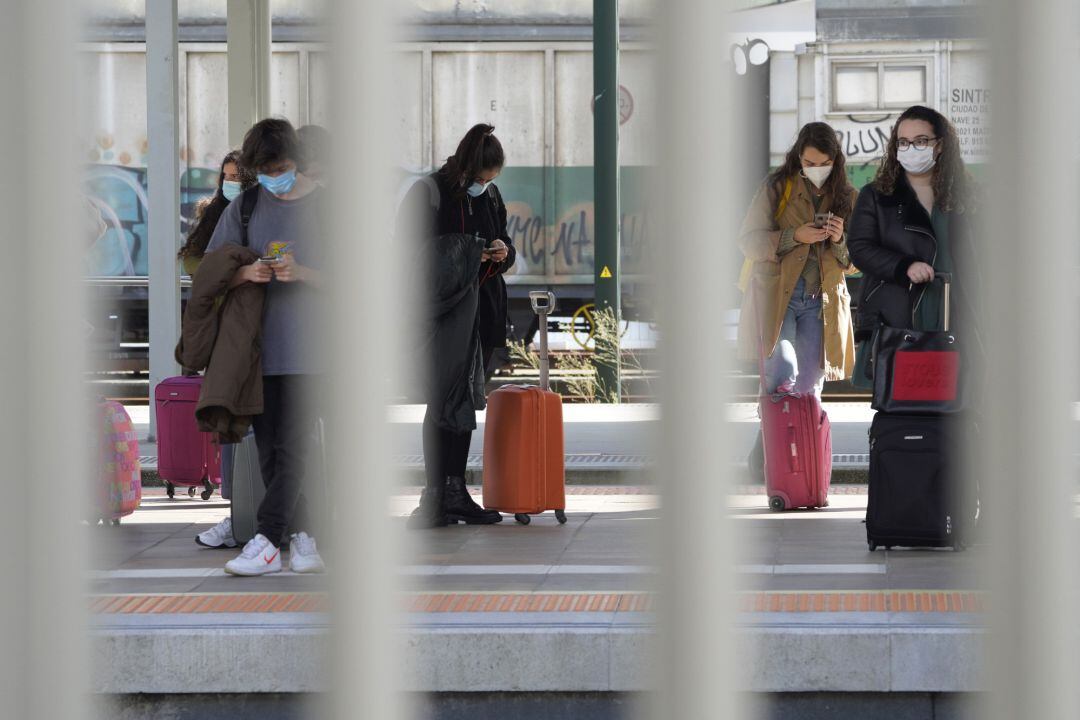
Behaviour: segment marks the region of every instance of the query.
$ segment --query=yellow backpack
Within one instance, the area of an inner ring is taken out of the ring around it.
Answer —
[[[754,261],[747,257],[741,269],[737,285],[741,292],[745,293],[748,287]],[[786,208],[792,191],[792,179],[788,178],[786,182],[784,192],[773,219],[778,220]]]

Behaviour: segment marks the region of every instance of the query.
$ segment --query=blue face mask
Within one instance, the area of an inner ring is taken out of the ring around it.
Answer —
[[[472,197],[479,197],[486,191],[490,183],[481,183],[475,182],[467,188],[467,193]]]
[[[296,168],[276,176],[272,176],[261,174],[257,175],[258,182],[266,189],[273,194],[279,196],[287,194],[293,189],[296,181]]]
[[[231,201],[241,194],[242,190],[241,182],[236,181],[231,181],[225,180],[222,184],[222,193],[226,200]]]

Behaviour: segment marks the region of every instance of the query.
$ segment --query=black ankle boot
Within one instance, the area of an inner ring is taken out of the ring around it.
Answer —
[[[439,527],[445,527],[448,523],[447,516],[443,506],[445,487],[436,488],[426,487],[422,492],[418,507],[412,512],[407,522],[407,528],[412,529],[427,529]]]
[[[501,522],[503,516],[497,511],[483,509],[473,500],[466,487],[465,479],[461,477],[448,477],[445,489],[444,506],[448,521],[462,521],[468,524],[492,524]]]

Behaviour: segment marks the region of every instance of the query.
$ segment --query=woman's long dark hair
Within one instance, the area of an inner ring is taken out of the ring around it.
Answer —
[[[932,182],[935,206],[943,211],[963,213],[974,208],[973,180],[964,165],[956,131],[948,119],[933,109],[922,106],[912,106],[903,112],[893,126],[885,155],[874,179],[874,185],[879,192],[885,195],[892,195],[895,191],[899,180],[905,172],[897,157],[898,130],[903,120],[921,120],[930,124],[942,147],[933,169]]]
[[[786,182],[802,174],[802,153],[808,147],[812,147],[831,159],[833,168],[823,188],[826,194],[832,200],[831,211],[845,220],[849,219],[853,209],[852,200],[853,189],[847,177],[845,157],[836,132],[831,126],[822,122],[811,122],[802,127],[794,144],[788,152],[783,164],[770,174],[767,180],[774,216],[778,206]]]
[[[501,169],[505,163],[505,156],[502,145],[494,135],[494,126],[481,123],[472,127],[460,142],[454,155],[448,158],[439,172],[444,178],[454,198],[459,199],[465,195],[466,190],[473,182],[479,173],[486,170]]]
[[[241,186],[245,190],[255,184],[256,180],[254,174],[244,168],[239,161],[240,151],[232,151],[226,155],[221,164],[216,191],[211,197],[201,200],[196,207],[195,214],[196,224],[189,233],[187,240],[178,253],[178,257],[182,258],[203,256],[222,213],[230,201],[225,198],[222,191],[225,173],[225,166],[230,163],[235,163],[239,171]]]

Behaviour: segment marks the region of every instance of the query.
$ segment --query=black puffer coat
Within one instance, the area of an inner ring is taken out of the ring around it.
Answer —
[[[475,412],[485,408],[484,371],[476,319],[478,292],[477,276],[484,244],[480,237],[451,233],[431,239],[427,246],[426,264],[430,280],[425,330],[421,335],[420,355],[425,359],[427,371],[426,386],[427,417],[433,418],[439,427],[457,433],[470,432],[476,428]]]
[[[516,251],[507,232],[507,209],[497,186],[492,183],[485,193],[475,199],[467,195],[459,197],[451,191],[441,173],[437,172],[429,176],[439,190],[434,230],[436,235],[459,233],[481,236],[487,244],[498,238],[508,246],[507,260],[501,263],[483,262],[478,271],[479,285],[478,308],[479,330],[482,344],[485,350],[506,346],[507,292],[503,276],[516,262]]]

